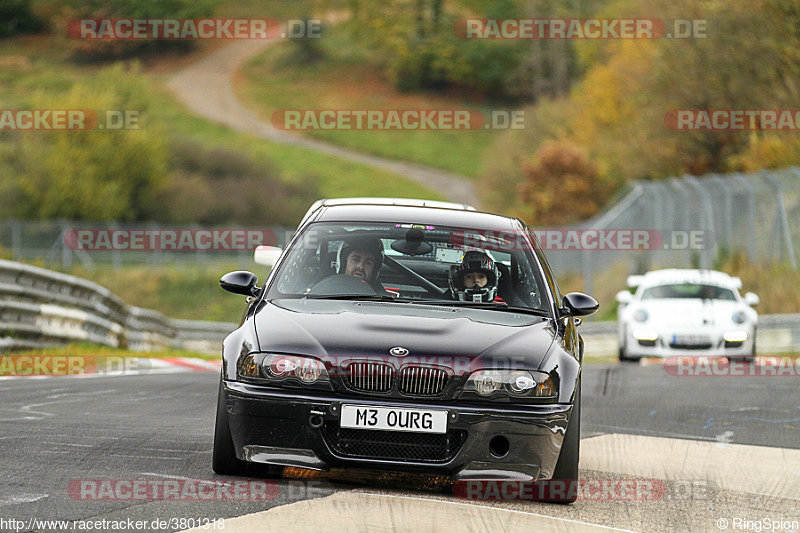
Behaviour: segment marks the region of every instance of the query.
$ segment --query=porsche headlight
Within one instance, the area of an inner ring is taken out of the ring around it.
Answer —
[[[468,398],[543,399],[555,398],[557,394],[557,386],[552,377],[546,373],[520,370],[477,370],[470,375],[459,398]]]
[[[636,310],[633,314],[633,319],[637,322],[644,323],[642,322],[648,321],[647,320],[649,316],[646,310],[640,308]]]
[[[742,311],[736,311],[732,316],[732,321],[737,324],[741,324],[745,322],[747,318],[746,312]]]

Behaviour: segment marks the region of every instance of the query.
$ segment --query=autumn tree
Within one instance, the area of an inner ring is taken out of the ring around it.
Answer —
[[[601,177],[597,165],[590,160],[586,151],[574,144],[566,141],[549,141],[538,149],[531,160],[523,165],[523,180],[518,187],[518,192],[527,209],[526,220],[535,226],[564,224],[579,221],[592,215],[599,210],[613,190],[613,185]]]

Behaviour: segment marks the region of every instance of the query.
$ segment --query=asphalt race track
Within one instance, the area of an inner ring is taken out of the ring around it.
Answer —
[[[800,517],[800,395],[797,377],[679,377],[668,375],[660,365],[594,365],[584,368],[581,464],[581,478],[601,488],[569,506],[522,501],[492,501],[455,498],[451,491],[419,490],[415,480],[361,483],[356,479],[284,479],[271,484],[269,500],[101,501],[82,499],[74,487],[81,480],[215,480],[210,463],[218,374],[210,372],[83,378],[67,377],[0,379],[0,530],[54,530],[40,520],[73,520],[142,521],[165,520],[164,530],[180,530],[224,517],[224,531],[282,531],[286,530],[345,531],[389,530],[420,531],[508,531],[537,528],[547,531],[617,529],[638,531],[735,530],[796,527]],[[618,492],[622,481],[654,488],[643,493]]]

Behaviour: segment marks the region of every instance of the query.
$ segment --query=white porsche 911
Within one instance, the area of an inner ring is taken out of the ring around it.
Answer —
[[[629,276],[627,282],[629,287],[636,288],[635,293],[620,291],[616,296],[618,303],[618,336],[620,361],[638,360],[644,357],[693,356],[724,356],[750,360],[755,356],[757,313],[752,307],[759,303],[758,295],[750,292],[740,297],[741,280],[718,271],[685,269],[668,269],[649,272],[645,275]]]

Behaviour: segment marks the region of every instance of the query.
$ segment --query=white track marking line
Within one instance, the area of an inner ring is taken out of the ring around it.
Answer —
[[[162,474],[149,472],[141,472],[140,475],[150,476],[154,477],[170,479],[179,479],[189,481],[195,481],[195,479],[182,476]]]
[[[90,392],[79,392],[73,393],[74,399],[61,400],[61,399],[24,405],[17,408],[6,408],[0,409],[0,411],[9,411],[24,414],[24,416],[12,418],[0,418],[0,421],[31,420],[42,420],[46,418],[56,416],[55,414],[44,411],[38,411],[33,409],[49,405],[62,405],[68,403],[73,403],[83,401],[85,396],[93,396],[102,394],[115,393],[115,389],[106,390]],[[31,414],[40,416],[27,416]]]
[[[4,497],[0,497],[0,506],[7,505],[15,505],[19,504],[36,502],[49,496],[48,494],[21,494],[16,496]]]

